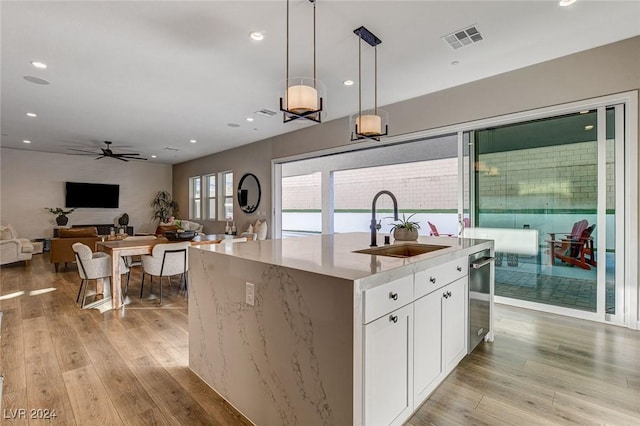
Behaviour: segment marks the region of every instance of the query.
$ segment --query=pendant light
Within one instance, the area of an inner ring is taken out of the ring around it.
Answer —
[[[358,113],[351,116],[350,123],[350,127],[352,128],[351,141],[355,141],[365,139],[370,139],[379,141],[381,136],[386,136],[388,133],[388,113],[378,108],[377,103],[377,45],[381,44],[381,40],[367,29],[362,26],[353,31],[359,37],[358,52],[358,66],[359,70],[358,85]],[[374,109],[362,110],[362,42],[363,40],[374,48]]]
[[[300,118],[304,118],[321,124],[321,113],[323,110],[323,99],[321,95],[326,91],[322,82],[316,79],[316,0],[308,0],[313,6],[313,78],[305,77],[289,77],[289,0],[287,0],[286,13],[286,76],[284,97],[280,97],[280,109],[283,113],[283,122],[286,123]]]

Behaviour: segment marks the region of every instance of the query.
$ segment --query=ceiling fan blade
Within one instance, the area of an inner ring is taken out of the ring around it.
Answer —
[[[105,155],[101,155],[97,157],[94,159],[97,160],[107,157]]]
[[[112,155],[118,157],[129,156],[137,156],[142,155],[139,153],[120,153],[116,154],[114,154]]]
[[[94,155],[97,155],[98,153],[94,151],[83,150],[79,149],[68,148],[69,151],[73,151],[86,153]]]
[[[113,156],[111,157],[121,161],[127,162],[130,161],[124,158]]]

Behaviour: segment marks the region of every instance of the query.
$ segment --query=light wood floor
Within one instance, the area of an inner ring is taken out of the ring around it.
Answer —
[[[8,419],[17,409],[36,410],[55,410],[57,416],[52,423],[74,425],[165,424],[186,425],[249,424],[188,369],[187,308],[185,299],[173,290],[165,292],[164,307],[157,307],[154,300],[138,299],[140,278],[139,271],[134,271],[129,294],[133,302],[122,311],[102,313],[78,309],[74,304],[79,282],[75,266],[56,274],[45,255],[35,255],[30,267],[17,265],[0,267],[0,296],[25,293],[0,301],[0,310],[4,312],[0,350],[0,373],[5,377],[0,424],[46,424],[41,420]],[[494,344],[483,344],[458,367],[410,420],[410,426],[470,424],[509,425],[554,424],[640,424],[640,333],[621,328],[507,307],[498,305],[497,310],[496,337]]]

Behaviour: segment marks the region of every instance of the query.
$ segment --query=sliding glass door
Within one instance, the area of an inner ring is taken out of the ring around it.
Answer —
[[[381,189],[391,190],[397,196],[401,213],[412,214],[421,225],[420,235],[433,234],[429,221],[440,234],[457,235],[462,226],[490,230],[496,243],[496,301],[504,303],[587,319],[625,324],[632,320],[638,309],[636,260],[638,256],[637,94],[633,92],[534,110],[393,138],[394,140],[345,148],[345,152],[329,152],[307,158],[274,161],[274,227],[276,237],[369,230],[372,197]],[[377,206],[383,232],[389,232],[391,203],[383,196]]]
[[[578,316],[604,318],[605,314],[616,316],[624,299],[623,270],[623,235],[618,232],[624,227],[623,203],[624,177],[624,133],[615,123],[623,118],[623,105],[581,111],[569,114],[468,132],[469,154],[473,160],[469,163],[470,201],[475,227],[494,229],[510,229],[495,244],[501,250],[496,256],[496,295],[511,303],[533,307],[537,304],[552,306],[552,311],[583,311]],[[523,248],[521,243],[537,233],[537,248]]]

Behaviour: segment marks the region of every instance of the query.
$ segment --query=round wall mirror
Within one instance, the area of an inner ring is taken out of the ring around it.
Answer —
[[[261,190],[259,182],[257,178],[254,174],[248,173],[243,175],[239,183],[237,197],[240,208],[246,213],[252,213],[257,210],[261,196]]]

